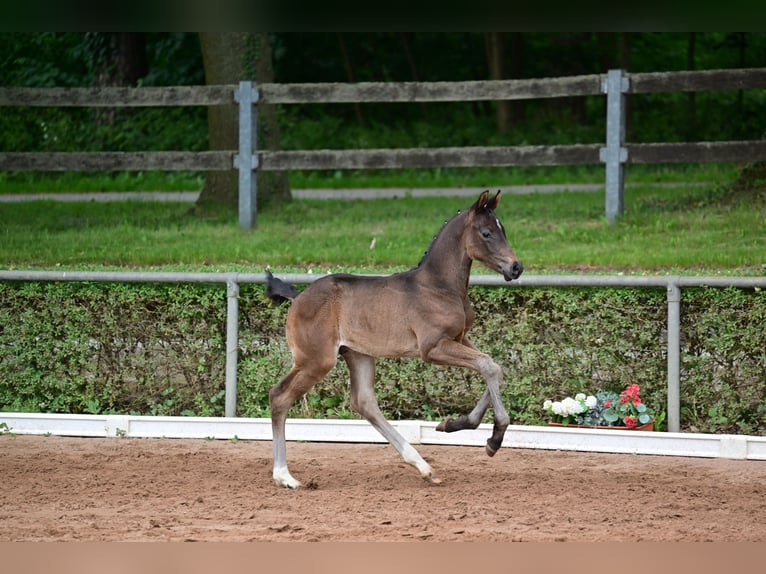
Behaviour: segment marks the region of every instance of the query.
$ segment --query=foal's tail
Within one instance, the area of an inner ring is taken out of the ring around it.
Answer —
[[[272,302],[278,305],[288,300],[292,301],[300,292],[294,287],[273,276],[273,275],[267,268],[266,273],[267,282],[266,283],[266,294]]]

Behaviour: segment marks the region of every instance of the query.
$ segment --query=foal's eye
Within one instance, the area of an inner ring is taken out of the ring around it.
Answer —
[[[490,230],[486,229],[484,229],[481,232],[482,236],[486,239],[490,238],[491,234]]]

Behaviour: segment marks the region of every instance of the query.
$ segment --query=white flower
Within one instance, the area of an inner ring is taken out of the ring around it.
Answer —
[[[579,393],[575,395],[575,400],[582,402],[586,400],[586,395],[583,393]]]
[[[583,413],[585,409],[583,405],[578,401],[569,397],[568,397],[561,401],[562,409],[562,415],[566,416]]]
[[[546,411],[550,411],[551,409],[552,404],[553,404],[551,400],[546,400],[543,405],[543,409]]]
[[[585,401],[586,406],[590,409],[592,409],[596,407],[598,403],[598,401],[596,397],[591,395],[586,398]]]

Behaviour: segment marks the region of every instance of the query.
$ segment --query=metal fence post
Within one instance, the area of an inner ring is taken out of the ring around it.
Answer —
[[[239,105],[239,144],[238,153],[234,159],[234,166],[239,172],[239,221],[241,229],[252,229],[256,228],[257,212],[257,157],[255,153],[257,146],[257,104],[260,94],[252,81],[241,81],[235,95],[235,100]]]
[[[627,150],[624,146],[625,140],[625,94],[629,88],[629,80],[622,69],[608,70],[607,78],[602,82],[602,90],[607,96],[607,120],[606,147],[600,148],[600,161],[606,164],[606,179],[605,212],[607,220],[611,223],[623,213],[624,197],[624,164],[627,160]]]
[[[680,432],[680,313],[681,291],[677,283],[669,283],[667,289],[668,318],[667,333],[667,423],[669,432]]]
[[[238,308],[239,284],[231,278],[227,282],[227,307],[226,340],[225,385],[225,417],[236,417],[237,393],[237,372],[239,343],[238,330]]]

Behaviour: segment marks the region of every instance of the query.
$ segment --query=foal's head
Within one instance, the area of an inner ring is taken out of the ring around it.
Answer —
[[[494,212],[500,200],[500,190],[491,198],[488,191],[484,191],[470,209],[466,226],[466,248],[468,256],[472,259],[480,261],[493,270],[503,275],[506,281],[510,281],[519,277],[523,271],[523,266],[508,243],[504,227]]]

